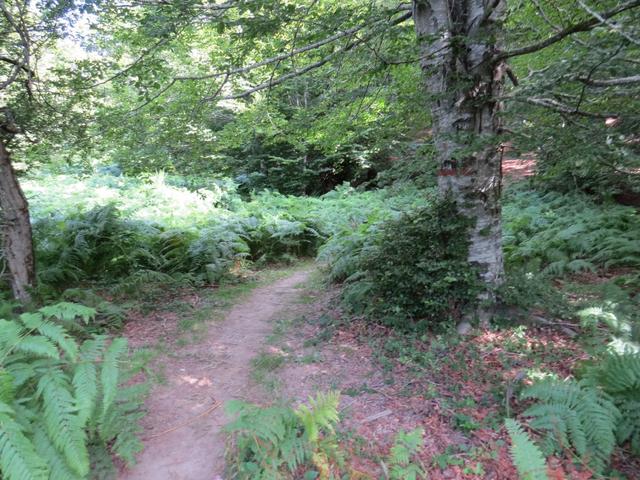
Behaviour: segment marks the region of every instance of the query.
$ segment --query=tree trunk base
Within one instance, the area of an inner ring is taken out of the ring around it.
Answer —
[[[10,155],[4,144],[0,138],[0,206],[2,226],[2,255],[9,271],[9,281],[14,297],[22,303],[29,303],[31,299],[30,290],[35,284],[35,259],[28,203],[21,189],[11,163]]]

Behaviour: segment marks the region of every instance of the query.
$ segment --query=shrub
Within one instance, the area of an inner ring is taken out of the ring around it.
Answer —
[[[467,232],[470,225],[469,220],[459,215],[453,199],[436,200],[432,205],[406,214],[381,226],[379,232],[371,243],[362,248],[359,260],[359,271],[352,275],[344,296],[353,307],[367,309],[387,324],[410,329],[422,329],[439,324],[446,324],[459,317],[477,296],[477,273],[467,262],[468,250]]]

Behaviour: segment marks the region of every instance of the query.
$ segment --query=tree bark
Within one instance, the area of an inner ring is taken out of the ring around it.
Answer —
[[[492,291],[502,282],[504,274],[501,234],[501,155],[499,151],[497,136],[500,131],[499,113],[501,106],[498,100],[503,89],[506,64],[502,61],[493,61],[499,49],[498,41],[505,4],[505,0],[413,0],[413,17],[420,47],[426,92],[430,105],[436,154],[440,166],[438,183],[441,194],[451,194],[456,200],[461,214],[476,221],[470,232],[468,261],[479,269],[481,279],[486,288],[479,299],[491,304],[494,298]],[[482,305],[477,312],[481,323],[487,323],[492,309]]]
[[[2,253],[9,271],[9,281],[14,297],[25,304],[31,300],[29,289],[35,285],[35,259],[33,246],[32,231],[29,214],[28,203],[17,180],[14,169],[11,164],[10,155],[0,137],[0,204],[2,243]]]

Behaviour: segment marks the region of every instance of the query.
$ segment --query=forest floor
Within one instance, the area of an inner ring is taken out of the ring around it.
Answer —
[[[156,351],[148,371],[155,380],[146,408],[142,437],[145,447],[134,467],[121,469],[120,480],[224,480],[225,435],[221,428],[230,420],[224,413],[224,401],[242,399],[265,406],[276,404],[297,406],[320,392],[339,391],[341,395],[338,439],[347,463],[348,478],[356,479],[382,479],[397,432],[423,428],[425,441],[416,459],[432,480],[459,479],[511,480],[518,477],[509,455],[509,440],[502,421],[523,411],[517,392],[527,383],[525,372],[554,372],[564,379],[587,355],[579,337],[561,329],[506,323],[462,337],[453,332],[416,336],[400,333],[346,314],[340,309],[339,290],[325,285],[320,271],[308,263],[285,270],[262,271],[262,279],[228,287],[175,294],[172,306],[133,318],[124,330],[134,349]],[[589,470],[566,459],[549,458],[549,478],[585,480],[594,477]],[[640,478],[640,463],[619,452],[612,458],[614,467],[628,478]]]
[[[339,289],[326,287],[319,272],[312,274],[296,307],[278,320],[261,353],[254,359],[252,376],[269,394],[270,402],[277,401],[296,406],[321,392],[332,390],[341,392],[339,436],[340,446],[348,461],[349,479],[375,479],[390,478],[387,472],[390,452],[397,434],[421,428],[425,431],[424,443],[416,459],[431,480],[464,479],[512,480],[518,477],[510,456],[508,435],[503,425],[504,418],[519,414],[526,407],[517,395],[528,381],[526,371],[554,372],[564,379],[587,355],[580,339],[570,330],[508,322],[488,330],[478,329],[463,337],[451,332],[412,336],[348,315],[340,309]],[[581,480],[595,478],[592,473],[577,462],[551,457],[548,461],[550,478]],[[614,466],[628,478],[640,478],[640,463],[618,452],[613,459]]]
[[[147,415],[142,421],[144,450],[138,457],[136,465],[131,468],[121,468],[120,480],[212,480],[223,474],[225,443],[222,427],[228,420],[224,414],[224,402],[233,399],[259,401],[264,399],[261,390],[255,387],[250,380],[251,362],[272,330],[272,320],[292,305],[301,292],[296,288],[308,278],[309,270],[304,266],[278,279],[273,276],[251,291],[241,287],[223,292],[236,303],[224,313],[220,313],[220,305],[212,304],[210,297],[222,296],[194,294],[177,300],[178,312],[165,311],[148,315],[141,315],[128,323],[124,333],[133,348],[156,352],[151,368],[157,371],[155,384],[145,404]],[[209,318],[199,321],[191,315],[192,311],[204,311],[211,314]]]

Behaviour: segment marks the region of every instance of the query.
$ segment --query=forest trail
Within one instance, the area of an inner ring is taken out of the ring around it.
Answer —
[[[223,475],[225,440],[221,430],[228,420],[224,414],[224,402],[233,399],[256,400],[250,380],[251,360],[260,351],[265,339],[272,330],[272,320],[294,303],[301,291],[295,288],[308,278],[309,270],[300,270],[287,277],[256,289],[245,299],[230,309],[223,322],[212,324],[204,340],[172,352],[163,352],[169,359],[165,385],[156,385],[146,403],[148,413],[142,423],[145,449],[139,456],[136,465],[120,474],[120,480],[213,480]]]

